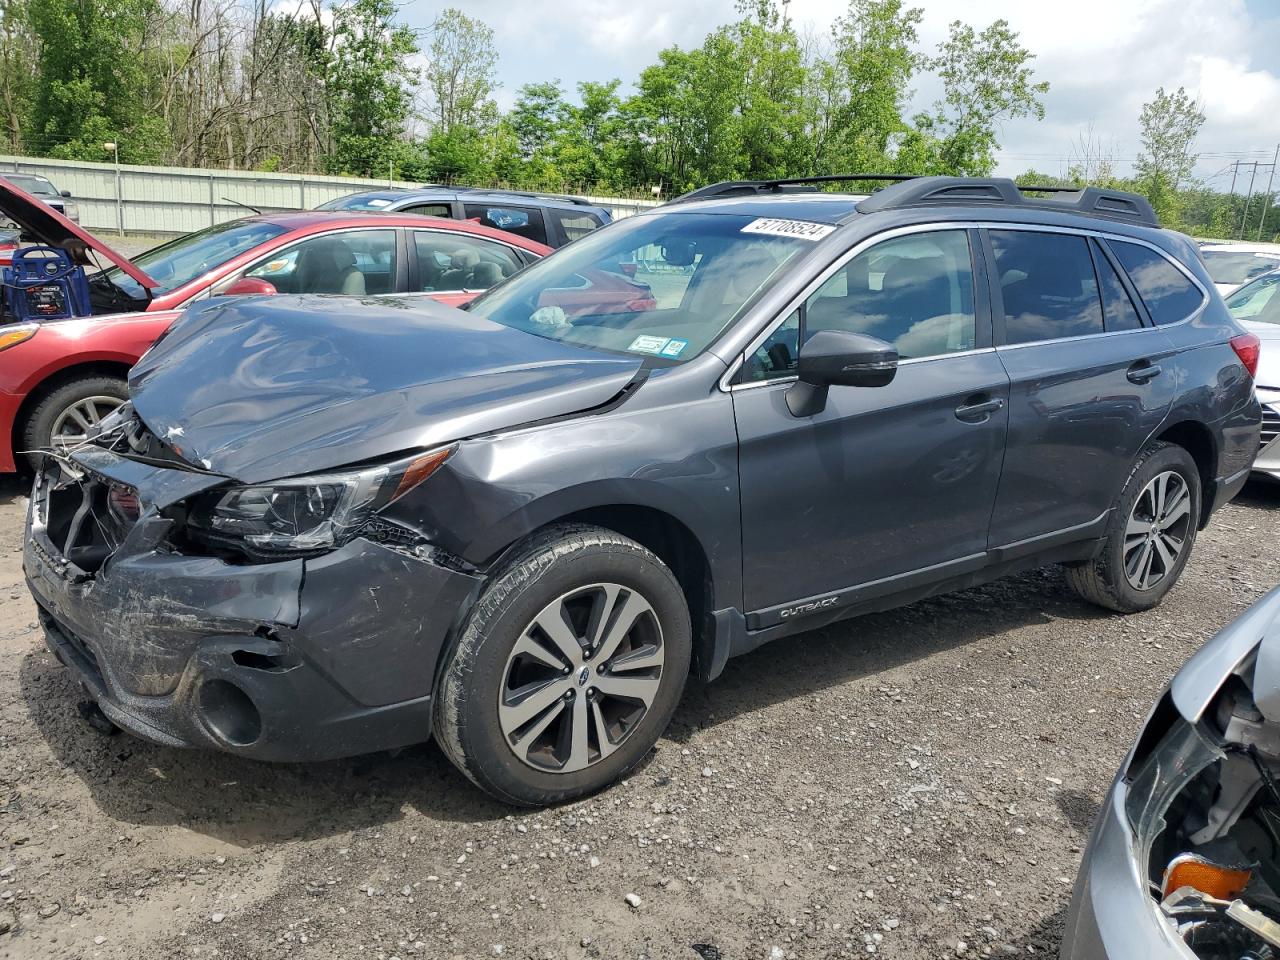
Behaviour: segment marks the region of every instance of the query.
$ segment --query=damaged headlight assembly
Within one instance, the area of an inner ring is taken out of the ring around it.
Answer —
[[[234,547],[250,554],[269,556],[315,553],[333,549],[353,539],[376,512],[395,501],[431,476],[457,448],[453,445],[391,463],[326,474],[296,477],[260,484],[220,488],[202,496],[193,503],[187,518],[187,536],[213,547]]]

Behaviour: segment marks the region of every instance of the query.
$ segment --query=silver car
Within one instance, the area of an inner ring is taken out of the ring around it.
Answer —
[[[1280,591],[1278,587],[1214,637],[1181,669],[1155,707],[1106,798],[1080,868],[1061,953],[1062,960],[1157,960],[1273,960],[1280,955],[1280,699]]]
[[[1237,321],[1262,341],[1256,379],[1256,393],[1262,407],[1263,419],[1260,451],[1254,465],[1255,474],[1274,480],[1280,480],[1280,403],[1280,270],[1275,270],[1251,281],[1226,298],[1227,307]]]

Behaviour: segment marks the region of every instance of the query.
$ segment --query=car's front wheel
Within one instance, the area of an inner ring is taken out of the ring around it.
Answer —
[[[1199,525],[1201,505],[1201,480],[1196,464],[1184,447],[1156,441],[1141,452],[1111,514],[1100,551],[1093,560],[1067,569],[1067,581],[1081,597],[1106,608],[1125,613],[1148,609],[1158,605],[1176,582],[1188,560]]]
[[[33,468],[39,466],[40,455],[33,452],[41,449],[70,447],[84,441],[89,430],[128,398],[128,385],[123,379],[105,375],[87,375],[68,380],[40,399],[33,408],[22,432],[21,441]]]
[[[527,805],[554,803],[591,793],[626,775],[652,748],[673,715],[688,674],[692,642],[688,608],[680,586],[668,568],[650,551],[628,538],[601,528],[577,524],[556,526],[539,535],[496,571],[471,612],[438,686],[435,713],[435,736],[449,758],[477,785],[505,802]]]

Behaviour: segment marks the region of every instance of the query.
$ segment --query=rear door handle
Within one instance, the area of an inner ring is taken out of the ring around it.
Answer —
[[[1162,373],[1162,368],[1158,363],[1142,360],[1132,365],[1127,372],[1127,379],[1134,384],[1145,384]]]
[[[977,397],[969,398],[975,402],[967,403],[956,408],[955,415],[960,421],[975,423],[985,422],[992,414],[1002,409],[1005,403],[1002,398],[990,398],[982,400]]]

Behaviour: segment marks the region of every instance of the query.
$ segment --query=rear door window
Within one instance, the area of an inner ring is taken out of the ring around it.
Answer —
[[[467,203],[464,208],[466,218],[476,220],[483,225],[515,234],[545,244],[548,240],[542,211],[536,208],[496,203],[488,204]]]
[[[396,212],[444,218],[450,218],[452,214],[451,205],[447,203],[431,203],[427,204],[419,204],[403,208]]]
[[[601,226],[601,222],[596,215],[584,212],[565,210],[550,209],[546,212],[558,225],[563,235],[566,243],[571,242],[587,234]]]
[[[512,250],[504,244],[459,233],[419,230],[412,233],[417,261],[417,291],[434,292],[488,289],[517,272],[523,265]]]
[[[1028,343],[1101,333],[1104,327],[1100,296],[1087,238],[1083,236],[1029,231],[991,230],[989,234],[1004,307],[1006,344]]]
[[[1188,318],[1204,304],[1205,297],[1201,290],[1163,255],[1144,245],[1111,239],[1108,244],[1128,274],[1156,324],[1161,325],[1176,323]]]
[[[1101,285],[1105,328],[1110,332],[1141,328],[1142,324],[1139,314],[1124,285],[1111,262],[1102,249],[1095,245],[1094,249],[1095,263]]]

